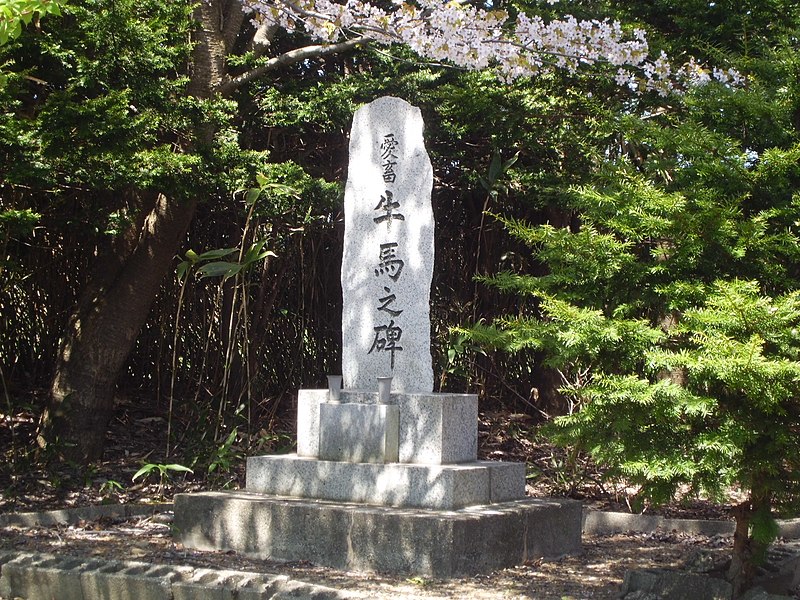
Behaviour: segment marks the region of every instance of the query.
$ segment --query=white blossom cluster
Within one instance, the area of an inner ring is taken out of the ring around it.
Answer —
[[[578,20],[571,16],[547,22],[540,17],[520,13],[514,22],[504,10],[487,11],[459,1],[419,0],[412,2],[393,0],[391,11],[362,0],[242,0],[246,9],[253,11],[255,21],[266,19],[290,31],[303,27],[306,32],[322,41],[332,43],[358,34],[384,44],[403,43],[421,56],[431,60],[447,62],[468,69],[496,68],[506,80],[533,76],[557,68],[574,73],[581,65],[603,63],[619,67],[615,79],[619,85],[637,91],[653,90],[665,95],[688,86],[700,85],[715,80],[733,86],[741,84],[741,75],[734,71],[718,69],[708,70],[693,61],[676,70],[663,53],[656,59],[650,59],[645,32],[638,28],[628,35],[618,21]]]

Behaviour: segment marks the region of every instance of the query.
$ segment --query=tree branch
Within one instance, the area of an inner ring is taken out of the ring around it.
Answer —
[[[366,36],[361,37],[330,45],[314,45],[292,50],[269,60],[263,64],[251,70],[231,78],[219,85],[216,90],[223,95],[227,95],[247,83],[271,71],[313,58],[340,53],[369,42],[372,39]]]
[[[250,43],[250,50],[253,51],[255,58],[261,58],[268,51],[277,32],[281,29],[279,25],[266,20],[259,25]]]
[[[224,19],[222,23],[222,33],[226,48],[229,53],[233,50],[236,40],[241,31],[242,25],[245,19],[245,13],[241,4],[238,0],[229,1],[222,11]]]

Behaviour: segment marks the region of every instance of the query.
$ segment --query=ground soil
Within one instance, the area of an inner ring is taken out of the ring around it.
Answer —
[[[0,529],[0,548],[122,560],[128,560],[288,575],[293,579],[344,590],[365,598],[466,598],[484,600],[507,598],[531,598],[545,600],[616,599],[626,570],[631,568],[678,567],[699,548],[723,553],[729,545],[729,539],[662,533],[617,535],[585,538],[581,553],[550,560],[543,560],[479,576],[450,580],[433,580],[417,577],[341,572],[300,562],[286,563],[249,559],[232,553],[196,551],[184,548],[172,541],[169,523],[150,517],[136,517],[127,519],[102,519],[70,526]]]
[[[343,573],[304,563],[283,563],[248,559],[231,553],[191,551],[172,541],[169,519],[138,517],[126,519],[107,518],[71,526],[0,529],[0,548],[31,551],[286,574],[294,578],[350,591],[367,598],[532,598],[543,599],[616,598],[626,569],[681,566],[697,550],[721,554],[730,550],[731,538],[695,536],[666,532],[583,538],[583,551],[573,555],[538,561],[486,575],[447,581],[376,574]],[[166,420],[137,404],[122,402],[109,432],[105,459],[87,468],[64,465],[42,467],[32,453],[36,414],[21,412],[0,421],[0,446],[6,461],[0,469],[0,513],[37,511],[105,503],[141,503],[170,501],[174,493],[208,489],[235,488],[243,486],[244,457],[256,447],[261,454],[289,449],[290,434],[240,434],[223,455],[213,455],[211,460],[197,461],[192,474],[167,469],[161,478],[158,468],[132,482],[132,477],[143,464],[168,464],[181,459],[164,456]],[[608,483],[585,459],[566,455],[537,438],[526,415],[482,414],[479,432],[481,458],[527,461],[530,467],[528,494],[540,497],[571,496],[601,510],[631,510],[636,504],[634,491],[621,484]],[[659,508],[659,513],[670,517],[728,519],[728,507],[696,499]],[[216,459],[220,464],[210,472],[208,466]],[[656,513],[652,507],[635,507]],[[285,430],[291,432],[291,416]]]

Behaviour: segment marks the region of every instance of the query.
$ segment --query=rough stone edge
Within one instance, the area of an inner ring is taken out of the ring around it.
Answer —
[[[287,598],[317,600],[350,600],[358,597],[343,590],[292,579],[286,575],[175,565],[164,565],[134,561],[124,561],[20,551],[0,551],[0,591],[14,597],[42,584],[42,578],[37,576],[39,570],[47,570],[47,583],[51,585],[61,580],[74,582],[76,577],[80,579],[84,600],[101,600],[93,590],[92,583],[103,578],[126,579],[135,584],[145,580],[162,585],[164,600],[172,600],[175,587],[212,590],[228,590],[237,596],[240,589],[258,591],[261,597],[274,599]],[[151,592],[147,594],[149,600],[153,594],[151,585]],[[15,578],[11,571],[17,571]]]
[[[584,535],[609,535],[617,533],[634,532],[641,532],[646,533],[661,530],[710,536],[719,535],[733,535],[735,525],[733,521],[698,520],[692,519],[673,519],[655,515],[646,515],[601,511],[585,508],[583,512],[582,523],[582,531]],[[779,536],[788,539],[800,539],[800,519],[777,520],[779,528]]]

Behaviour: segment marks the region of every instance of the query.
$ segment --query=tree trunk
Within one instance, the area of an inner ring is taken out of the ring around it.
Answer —
[[[71,318],[61,346],[51,390],[50,404],[43,416],[38,440],[40,446],[51,449],[62,458],[82,463],[101,458],[107,425],[112,415],[115,384],[147,316],[165,275],[174,266],[173,258],[193,216],[196,205],[195,201],[182,203],[159,195],[143,222],[138,240],[127,257],[121,257],[120,266],[111,273],[98,273],[99,279],[114,279],[107,285],[90,285]]]
[[[733,550],[731,563],[726,577],[733,587],[733,598],[738,598],[752,586],[759,565],[765,554],[767,544],[754,540],[750,533],[752,518],[755,513],[762,510],[769,510],[769,500],[755,498],[738,505],[733,509],[736,525],[735,529]]]
[[[66,459],[84,462],[99,458],[102,454],[106,428],[113,412],[113,396],[115,384],[149,312],[164,276],[173,265],[173,259],[195,212],[196,200],[183,203],[160,194],[151,211],[140,210],[141,227],[132,227],[129,235],[117,240],[115,251],[102,260],[106,267],[100,269],[101,278],[85,290],[65,332],[57,360],[48,409],[43,414],[38,441],[40,446],[52,448]],[[229,95],[240,86],[275,69],[297,63],[312,57],[345,51],[365,42],[363,38],[327,45],[316,45],[292,50],[234,78],[227,71],[227,56],[235,45],[243,28],[250,26],[239,0],[205,0],[196,4],[194,19],[197,24],[192,36],[194,45],[186,93],[200,99],[209,99],[216,95]],[[194,136],[196,146],[210,145],[216,133],[215,124],[199,124]]]
[[[70,320],[61,345],[50,393],[50,404],[43,414],[38,439],[40,447],[51,449],[61,458],[84,463],[101,458],[104,446],[106,429],[113,413],[114,388],[167,272],[173,267],[173,261],[195,212],[197,199],[184,202],[158,194],[151,209],[140,210],[140,227],[134,226],[116,245],[109,257],[101,258],[96,281],[88,286]],[[211,98],[224,78],[226,51],[243,21],[241,6],[233,0],[212,0],[198,3],[194,16],[198,23],[194,36],[195,40],[188,93],[199,98]],[[199,144],[208,144],[216,133],[211,126],[203,126],[195,135]]]

